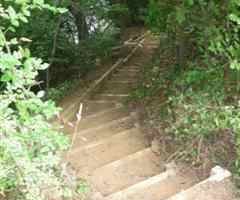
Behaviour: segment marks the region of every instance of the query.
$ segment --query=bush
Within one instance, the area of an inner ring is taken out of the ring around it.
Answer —
[[[5,22],[0,28],[0,69],[1,77],[0,82],[1,86],[0,101],[0,194],[4,196],[8,199],[29,200],[42,200],[47,198],[47,193],[51,193],[56,190],[60,196],[68,195],[70,190],[64,179],[65,172],[61,166],[61,157],[59,151],[67,148],[67,138],[53,129],[52,125],[47,122],[56,115],[59,110],[55,106],[53,102],[49,101],[43,101],[44,91],[40,91],[36,94],[31,91],[31,87],[37,84],[35,80],[39,70],[44,70],[49,66],[41,60],[31,56],[30,51],[24,47],[24,43],[31,41],[25,37],[16,38],[12,38],[11,33],[15,31],[15,27],[20,26],[22,22],[27,23],[33,9],[42,9],[46,8],[58,12],[62,11],[40,1],[34,1],[34,3],[29,3],[29,1],[8,1],[8,3],[0,3],[0,20]]]
[[[239,127],[240,121],[240,113],[239,90],[237,86],[239,73],[234,69],[225,69],[224,66],[211,64],[210,62],[206,63],[204,59],[189,60],[183,68],[176,64],[175,53],[166,43],[166,41],[161,41],[161,47],[155,53],[151,62],[144,66],[143,71],[142,80],[137,89],[131,96],[135,100],[141,100],[146,106],[145,110],[148,117],[146,126],[150,126],[155,130],[159,131],[159,135],[154,135],[160,138],[162,149],[167,144],[167,150],[171,151],[175,151],[174,158],[186,160],[197,166],[201,165],[203,167],[211,163],[224,165],[234,171],[236,175],[240,175],[240,131]]]

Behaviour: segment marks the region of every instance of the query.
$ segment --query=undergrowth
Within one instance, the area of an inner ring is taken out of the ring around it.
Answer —
[[[55,87],[50,88],[47,94],[46,99],[50,99],[56,101],[56,102],[62,98],[67,94],[67,92],[73,88],[78,84],[79,80],[78,79],[75,79],[71,80],[67,80],[65,81],[61,84],[60,84],[54,88]]]
[[[186,55],[185,63],[181,66],[177,64],[175,55],[172,53],[174,46],[167,44],[166,41],[162,41],[159,48],[153,56],[152,61],[143,67],[142,73],[143,75],[138,88],[130,95],[130,100],[140,102],[145,108],[146,125],[147,124],[158,133],[153,136],[158,138],[160,151],[169,154],[167,160],[178,160],[190,162],[194,167],[207,171],[212,167],[217,164],[224,166],[231,170],[236,176],[240,176],[240,104],[237,85],[238,81],[238,72],[228,68],[227,79],[223,66],[210,66],[205,64],[201,59],[195,60],[196,62],[189,62],[191,55]]]

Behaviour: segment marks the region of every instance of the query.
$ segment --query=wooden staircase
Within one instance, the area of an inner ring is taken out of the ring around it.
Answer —
[[[118,68],[111,75],[98,89],[84,100],[83,106],[82,119],[77,130],[74,134],[72,129],[68,127],[69,136],[74,138],[73,145],[67,156],[67,160],[77,172],[78,178],[83,178],[87,180],[90,190],[87,199],[90,200],[232,200],[231,194],[229,190],[231,183],[228,179],[232,175],[227,171],[219,167],[214,168],[208,179],[202,181],[198,180],[193,170],[184,168],[183,166],[177,166],[173,163],[164,163],[160,156],[155,154],[151,149],[151,146],[146,137],[145,133],[141,132],[136,119],[136,113],[127,109],[122,102],[128,96],[128,92],[136,85],[137,78],[140,71],[138,63],[150,56],[155,46],[145,41],[143,46],[139,51],[137,56],[133,56],[129,61]],[[64,115],[66,121],[74,121],[78,110],[78,103],[67,110]]]

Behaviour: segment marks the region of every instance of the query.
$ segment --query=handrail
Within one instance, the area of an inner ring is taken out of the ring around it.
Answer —
[[[124,58],[118,59],[118,61],[98,79],[91,85],[90,86],[79,98],[78,102],[75,103],[70,106],[65,110],[64,109],[63,113],[60,115],[63,116],[71,110],[74,108],[72,107],[78,106],[91,92],[107,78],[111,73],[117,69],[120,65],[125,63],[132,57],[139,47],[142,47],[142,45],[145,39],[144,38],[146,34],[146,33],[136,39],[135,41],[140,41],[136,43],[136,45],[130,53]]]

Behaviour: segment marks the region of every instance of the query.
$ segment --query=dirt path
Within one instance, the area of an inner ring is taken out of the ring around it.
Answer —
[[[162,200],[166,199],[173,200],[211,200],[215,199],[220,200],[228,200],[233,199],[229,192],[229,181],[230,173],[218,167],[213,170],[211,176],[202,182],[199,181],[192,170],[181,166],[177,166],[173,163],[167,164],[162,161],[161,156],[154,153],[144,134],[140,129],[136,119],[136,113],[127,109],[123,104],[124,99],[129,95],[129,91],[136,86],[141,65],[150,57],[156,45],[152,39],[147,38],[143,45],[129,62],[119,68],[92,96],[87,99],[83,105],[83,117],[74,136],[72,128],[68,128],[69,136],[74,138],[74,142],[72,148],[67,156],[67,160],[77,172],[78,178],[85,178],[90,187],[90,191],[87,197],[88,200]],[[74,109],[69,111],[67,120],[72,121],[77,111],[78,110]]]

